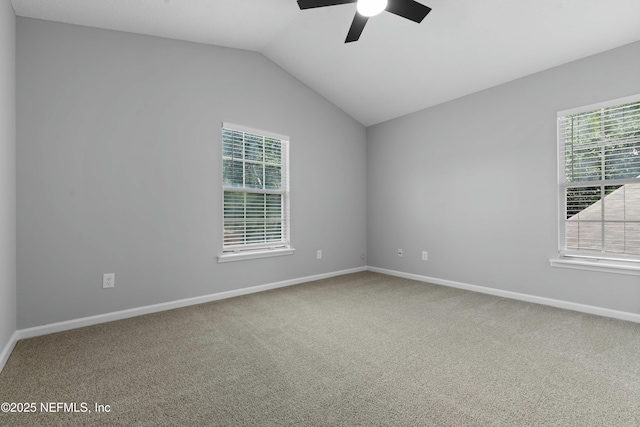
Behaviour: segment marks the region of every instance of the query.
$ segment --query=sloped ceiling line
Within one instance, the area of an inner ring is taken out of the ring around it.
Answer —
[[[366,126],[382,122],[546,69],[640,40],[640,0],[538,0],[534,3],[506,0],[419,0],[433,10],[419,25],[389,13],[372,17],[358,42],[344,45],[344,38],[355,13],[355,3],[301,11],[294,0],[11,0],[17,15],[27,17],[255,51],[260,52]]]

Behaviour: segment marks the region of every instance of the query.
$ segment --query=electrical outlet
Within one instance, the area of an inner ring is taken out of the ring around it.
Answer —
[[[428,259],[428,252],[426,251],[422,251],[422,259],[423,261],[427,261]]]
[[[403,257],[403,249],[398,249],[398,257]]]
[[[317,250],[317,258],[318,260],[322,259],[322,250]]]
[[[114,288],[115,284],[115,273],[105,273],[107,274],[103,274],[103,288]]]

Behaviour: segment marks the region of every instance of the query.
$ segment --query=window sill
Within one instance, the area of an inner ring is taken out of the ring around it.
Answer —
[[[270,249],[247,251],[243,252],[225,253],[218,255],[218,263],[221,263],[237,261],[272,257],[279,256],[294,255],[295,249],[293,248],[280,248],[276,249]]]
[[[552,267],[566,268],[573,269],[610,273],[630,275],[640,275],[640,265],[632,265],[629,263],[619,262],[607,260],[584,260],[561,258],[550,259],[550,263]]]

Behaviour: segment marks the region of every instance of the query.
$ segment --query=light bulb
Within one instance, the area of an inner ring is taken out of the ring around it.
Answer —
[[[368,17],[374,16],[384,11],[387,5],[387,0],[357,0],[357,11],[362,15]]]

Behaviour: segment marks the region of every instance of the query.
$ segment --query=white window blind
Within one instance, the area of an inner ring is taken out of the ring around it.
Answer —
[[[640,261],[640,95],[594,106],[558,113],[560,231],[559,242],[561,255],[578,257],[627,261]]]
[[[222,135],[223,186],[223,252],[235,252],[272,249],[289,247],[289,210],[288,137],[223,122]]]

